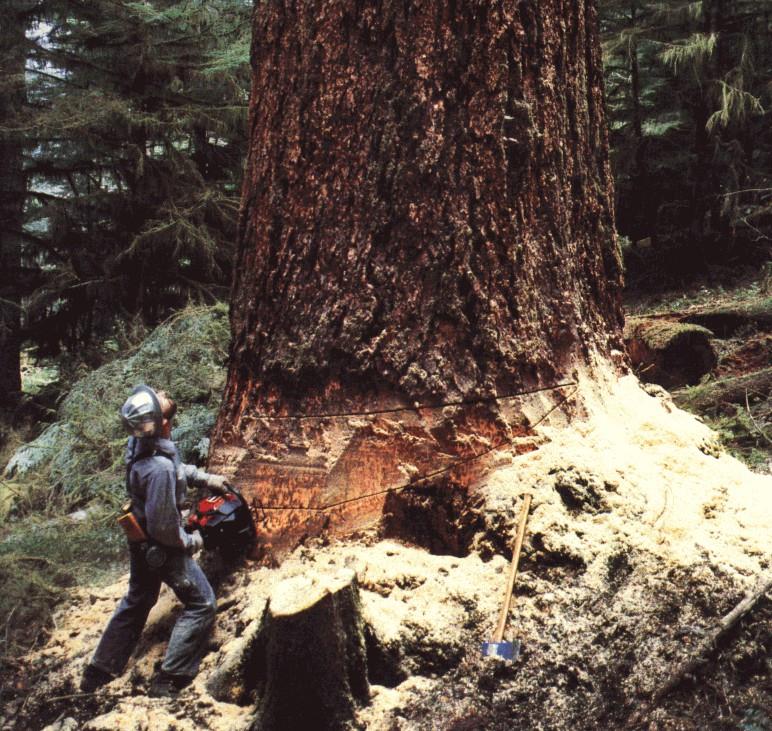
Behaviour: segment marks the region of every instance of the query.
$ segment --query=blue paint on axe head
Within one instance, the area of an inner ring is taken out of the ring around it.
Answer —
[[[482,642],[482,657],[498,657],[507,660],[512,661],[516,660],[520,653],[521,645],[520,640],[512,642]]]

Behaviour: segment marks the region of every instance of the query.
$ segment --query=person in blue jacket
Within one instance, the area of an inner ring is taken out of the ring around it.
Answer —
[[[215,595],[205,575],[192,556],[204,545],[199,532],[187,533],[182,526],[181,510],[188,486],[205,487],[214,492],[224,492],[229,484],[224,477],[207,473],[192,465],[183,464],[171,436],[171,426],[176,410],[176,403],[162,391],[156,392],[148,386],[140,386],[133,391],[121,409],[121,417],[131,435],[128,441],[126,460],[126,484],[131,500],[131,512],[145,533],[146,540],[129,542],[130,564],[129,587],[106,628],[91,661],[85,668],[80,687],[83,692],[92,692],[122,673],[137,643],[150,611],[157,601],[162,581],[170,587],[185,607],[175,623],[161,668],[152,679],[149,691],[150,696],[172,696],[188,684],[196,674],[216,612]]]

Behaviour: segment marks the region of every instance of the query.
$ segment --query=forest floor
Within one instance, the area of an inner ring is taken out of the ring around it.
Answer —
[[[13,659],[0,710],[0,729],[132,729],[248,729],[252,722],[258,690],[256,678],[241,678],[223,690],[213,682],[256,635],[275,586],[291,577],[347,567],[356,573],[367,642],[370,705],[359,708],[350,728],[387,731],[534,729],[772,729],[772,600],[762,597],[747,616],[722,637],[701,666],[655,703],[651,698],[680,663],[692,657],[702,638],[771,570],[772,482],[768,446],[758,432],[768,429],[768,399],[731,401],[704,409],[699,419],[679,409],[665,390],[608,374],[583,381],[578,406],[570,422],[557,412],[539,428],[541,447],[524,455],[501,452],[459,516],[461,528],[475,525],[474,541],[459,555],[422,549],[417,535],[386,535],[378,528],[341,542],[308,541],[275,570],[247,562],[225,574],[214,559],[209,566],[219,603],[217,625],[197,680],[175,700],[149,699],[144,694],[179,608],[165,589],[126,673],[93,696],[77,693],[78,678],[125,586],[126,576],[77,581],[30,653]],[[523,639],[523,654],[514,665],[480,657],[479,645],[490,636],[497,614],[521,494],[534,495],[509,635]],[[727,378],[763,372],[769,340],[763,326],[747,324],[715,339],[720,363],[701,385],[672,394],[677,400]],[[678,318],[698,312],[744,308],[766,300],[754,285],[740,289],[630,303],[635,315]],[[544,405],[534,398],[533,413],[543,413]]]
[[[669,293],[627,293],[625,304],[627,316],[675,323],[688,322],[706,326],[713,333],[711,341],[717,356],[717,365],[701,379],[698,385],[673,389],[672,393],[677,404],[696,414],[718,433],[724,446],[753,469],[763,473],[772,473],[772,395],[770,369],[772,365],[772,293],[768,284],[755,278],[745,278],[731,285],[711,287],[700,285]],[[642,380],[648,380],[644,371],[638,374]],[[739,388],[726,388],[736,383]]]
[[[721,448],[714,433],[692,416],[676,408],[664,390],[643,390],[633,376],[597,378],[582,380],[580,409],[570,421],[557,412],[538,429],[543,441],[537,450],[521,455],[501,453],[458,520],[479,526],[473,544],[461,555],[424,551],[411,534],[387,538],[377,529],[348,541],[307,541],[276,570],[249,564],[217,582],[220,608],[215,632],[197,681],[176,700],[149,699],[144,694],[177,612],[168,591],[155,609],[138,652],[124,675],[93,696],[78,695],[77,680],[125,584],[125,578],[103,589],[82,587],[56,615],[47,643],[24,659],[15,699],[7,706],[5,723],[8,728],[91,729],[247,729],[252,722],[259,680],[248,672],[223,690],[214,680],[236,652],[248,657],[275,587],[289,577],[348,568],[356,573],[368,645],[370,703],[359,710],[350,728],[386,731],[444,729],[580,729],[617,728],[766,730],[772,721],[769,621],[772,604],[766,597],[712,649],[707,662],[656,703],[649,700],[676,666],[693,655],[701,640],[769,572],[772,478],[752,472]],[[507,567],[506,543],[513,532],[522,493],[534,495],[510,632],[524,641],[523,654],[515,665],[480,658],[480,643],[491,635]]]

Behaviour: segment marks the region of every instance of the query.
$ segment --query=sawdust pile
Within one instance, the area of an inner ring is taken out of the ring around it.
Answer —
[[[754,474],[718,448],[714,434],[696,419],[675,408],[664,390],[643,390],[632,376],[598,382],[596,373],[577,394],[584,416],[567,423],[557,413],[540,427],[545,440],[538,450],[511,459],[504,454],[497,467],[476,490],[465,519],[478,528],[467,556],[438,555],[379,536],[377,530],[331,546],[315,542],[298,549],[279,569],[246,568],[220,585],[217,627],[198,679],[175,700],[150,700],[143,695],[155,663],[160,659],[175,611],[168,592],[153,612],[138,653],[124,675],[93,697],[72,699],[78,677],[124,587],[123,581],[98,592],[83,591],[78,601],[60,611],[48,645],[29,659],[29,676],[46,679],[13,708],[5,710],[6,720],[36,718],[40,727],[99,729],[248,729],[256,703],[249,675],[237,670],[240,657],[259,628],[265,604],[278,582],[310,571],[352,569],[356,572],[365,622],[371,703],[360,709],[352,727],[387,730],[445,728],[620,728],[660,683],[668,669],[689,655],[702,631],[713,626],[769,570],[772,553],[772,478]],[[480,658],[479,644],[492,633],[503,589],[521,494],[534,496],[508,636],[523,640],[523,654],[515,665]],[[734,676],[746,711],[770,716],[769,628],[731,649]],[[701,724],[672,705],[650,711],[647,723],[695,728]],[[535,415],[545,411],[536,398],[529,404]]]

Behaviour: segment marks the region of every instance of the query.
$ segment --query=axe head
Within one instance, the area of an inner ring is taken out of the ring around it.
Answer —
[[[504,641],[500,642],[482,642],[482,657],[498,657],[513,662],[519,657],[522,643],[518,640],[511,642]]]

